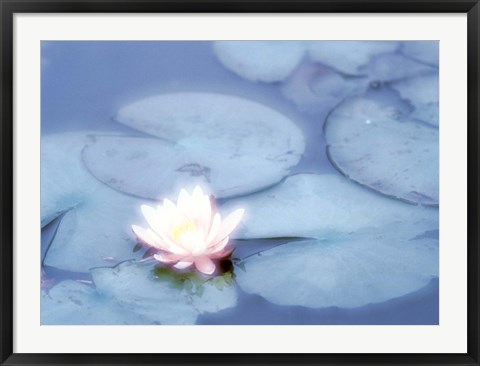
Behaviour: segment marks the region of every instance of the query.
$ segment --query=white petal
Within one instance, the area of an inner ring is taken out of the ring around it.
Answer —
[[[200,186],[197,185],[194,189],[192,196],[198,198],[202,197],[204,195],[202,190]]]
[[[219,231],[216,236],[215,241],[219,241],[231,234],[232,231],[237,227],[241,220],[244,214],[245,209],[237,209],[226,217],[222,222]]]
[[[162,247],[171,252],[177,254],[186,254],[186,251],[178,245],[170,238],[169,233],[169,223],[166,219],[167,216],[160,211],[146,205],[142,205],[141,208],[144,215],[148,223],[153,229],[155,233],[151,232],[158,238],[157,242],[162,242]]]
[[[211,244],[214,238],[216,237],[221,224],[221,215],[218,213],[216,213],[212,221],[212,223],[206,241],[207,244]]]
[[[158,234],[161,234],[162,229],[160,223],[161,221],[159,216],[157,212],[154,208],[147,205],[141,205],[141,210],[150,227]]]
[[[143,228],[136,225],[132,225],[132,229],[136,236],[141,240],[147,244],[153,247],[164,249],[166,247],[162,245],[161,240],[152,230],[148,229],[148,230]]]
[[[177,207],[172,201],[168,199],[164,199],[163,204],[164,209],[168,212],[169,212],[173,213],[177,211]]]
[[[190,196],[188,192],[184,189],[182,189],[179,194],[177,202],[177,205],[178,209],[183,211],[188,205],[190,200]]]

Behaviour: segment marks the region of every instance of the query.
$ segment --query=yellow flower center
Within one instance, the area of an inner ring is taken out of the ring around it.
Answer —
[[[186,233],[197,231],[198,229],[197,225],[190,221],[184,221],[178,225],[173,228],[172,233],[173,239],[176,241],[180,241],[183,235]]]

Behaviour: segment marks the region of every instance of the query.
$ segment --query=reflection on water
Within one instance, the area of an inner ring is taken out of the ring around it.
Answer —
[[[438,59],[438,49],[428,43],[411,45],[395,42],[344,45],[340,42],[244,45],[200,42],[42,42],[42,223],[49,223],[42,229],[42,288],[42,324],[438,324]],[[158,195],[174,193],[174,182],[187,175],[218,189],[220,211],[231,211],[231,207],[244,206],[248,214],[237,234],[231,266],[224,263],[224,274],[204,283],[189,275],[171,276],[168,268],[152,271],[148,248],[136,245],[128,226],[140,222],[138,208]],[[182,98],[135,105],[131,103],[160,94],[182,92]],[[228,100],[210,93],[239,97]],[[103,136],[84,138],[84,132]],[[133,257],[140,262],[123,262]]]

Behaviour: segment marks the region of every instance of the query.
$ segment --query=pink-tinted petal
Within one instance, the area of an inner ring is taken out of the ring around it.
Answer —
[[[214,245],[210,246],[207,251],[207,252],[209,255],[220,251],[223,250],[228,243],[229,239],[228,235],[227,237],[222,240]]]
[[[208,254],[211,259],[216,259],[225,258],[231,255],[235,248],[234,246],[230,246],[223,249],[212,254]]]
[[[195,259],[195,265],[197,269],[201,272],[205,274],[210,275],[214,273],[216,267],[212,260],[208,257],[207,256],[203,256]]]
[[[181,261],[174,265],[175,268],[180,269],[185,269],[189,267],[193,264],[193,262],[185,261]]]
[[[242,218],[244,213],[244,209],[237,209],[226,217],[227,218],[223,219],[219,230],[214,240],[215,241],[219,241],[231,234],[232,231],[237,227],[240,222]]]
[[[158,253],[154,255],[154,258],[158,261],[165,263],[169,263],[178,262],[181,258],[182,260],[183,256],[175,254],[167,253]]]

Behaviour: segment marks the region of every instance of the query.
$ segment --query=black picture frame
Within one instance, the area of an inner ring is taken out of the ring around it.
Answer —
[[[479,35],[480,5],[478,0],[408,0],[398,1],[375,0],[363,1],[341,0],[259,0],[255,1],[243,0],[224,1],[212,0],[123,0],[119,1],[101,0],[76,0],[72,1],[58,0],[0,0],[1,22],[1,112],[2,120],[0,126],[2,175],[0,196],[1,208],[1,237],[0,252],[1,258],[0,311],[0,355],[1,365],[49,365],[90,364],[100,365],[137,364],[181,365],[194,364],[234,364],[238,365],[309,364],[353,365],[357,364],[414,365],[480,365],[479,352],[479,299],[480,295],[479,274],[479,182],[479,84]],[[13,86],[13,16],[17,13],[146,13],[152,13],[309,13],[466,13],[468,25],[468,281],[468,345],[466,354],[227,354],[28,354],[13,353],[13,259],[13,193],[15,188],[13,178],[14,161]]]

